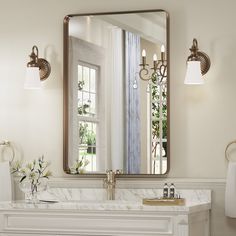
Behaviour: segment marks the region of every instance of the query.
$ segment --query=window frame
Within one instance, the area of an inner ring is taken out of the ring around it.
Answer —
[[[96,126],[96,144],[94,145],[88,145],[87,147],[95,148],[96,152],[93,156],[93,159],[95,155],[95,161],[97,161],[99,157],[98,147],[99,141],[99,122],[100,124],[99,115],[99,90],[100,70],[99,66],[91,64],[91,63],[80,61],[78,61],[78,67],[81,66],[83,72],[83,67],[87,67],[87,68],[95,70],[95,92],[91,92],[90,89],[90,79],[91,79],[89,70],[89,91],[81,89],[81,93],[85,92],[89,94],[94,94],[95,96],[95,116],[88,116],[80,115],[78,112],[78,129],[81,122],[87,123],[91,123],[91,125],[95,124]],[[84,146],[78,142],[78,160],[81,160],[80,153],[80,148]],[[92,173],[96,172],[96,169],[94,170],[93,160],[92,162],[92,166],[91,170],[87,171],[85,167],[85,169],[86,173]],[[78,83],[79,81],[79,73],[78,75]],[[80,91],[78,87],[78,89],[78,94]],[[80,140],[80,135],[78,135],[78,136]],[[82,80],[83,78],[83,73],[82,75]],[[84,104],[82,100],[82,105]],[[79,96],[77,99],[79,100]],[[82,97],[83,99],[83,94]],[[95,163],[96,166],[96,162]]]

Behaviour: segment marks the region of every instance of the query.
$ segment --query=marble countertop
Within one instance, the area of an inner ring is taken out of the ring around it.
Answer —
[[[27,210],[32,211],[36,210],[39,211],[67,211],[71,212],[80,211],[86,212],[87,211],[132,211],[155,212],[184,212],[189,213],[202,211],[211,209],[211,190],[179,190],[178,192],[182,197],[186,199],[186,204],[183,206],[151,206],[142,204],[142,198],[152,198],[161,196],[161,190],[155,189],[116,189],[116,200],[106,200],[106,191],[103,189],[50,189],[48,192],[59,201],[54,203],[42,202],[36,204],[26,203],[25,201],[5,202],[0,202],[0,211],[23,211]]]
[[[9,202],[0,202],[0,211],[17,210],[35,210],[39,211],[39,210],[62,211],[120,211],[137,211],[160,212],[189,212],[187,213],[197,212],[205,210],[209,210],[211,207],[211,203],[207,202],[198,203],[190,202],[183,206],[153,206],[143,205],[142,202],[126,201],[119,201],[113,200],[115,201],[100,201],[96,202],[92,201],[69,202],[65,202],[51,203],[42,202],[34,204],[30,203],[27,203],[23,201]]]

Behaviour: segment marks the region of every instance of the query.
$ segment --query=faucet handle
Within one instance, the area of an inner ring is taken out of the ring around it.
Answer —
[[[104,178],[103,181],[103,187],[106,188],[107,186],[107,178]]]
[[[107,170],[106,173],[107,175],[106,182],[112,184],[116,182],[115,178],[115,174],[117,174],[112,170]]]
[[[121,169],[117,169],[115,172],[116,176],[117,175],[123,174],[123,170]]]

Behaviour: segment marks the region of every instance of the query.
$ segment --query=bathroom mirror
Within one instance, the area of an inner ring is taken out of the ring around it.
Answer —
[[[86,177],[104,176],[107,169],[117,170],[119,177],[145,177],[162,176],[168,172],[170,164],[169,115],[169,53],[169,20],[167,12],[159,10],[141,11],[66,15],[64,22],[64,154],[64,169],[66,173]]]

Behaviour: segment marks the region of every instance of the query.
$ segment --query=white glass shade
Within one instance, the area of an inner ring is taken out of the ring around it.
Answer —
[[[41,87],[40,77],[39,72],[39,68],[37,67],[27,67],[26,72],[26,76],[24,86],[25,89],[40,89]]]
[[[197,85],[204,84],[204,80],[201,73],[200,61],[188,61],[187,63],[187,67],[185,79],[184,84],[195,85]]]

